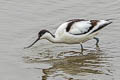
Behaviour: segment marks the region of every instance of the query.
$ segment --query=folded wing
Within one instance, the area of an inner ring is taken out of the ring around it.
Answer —
[[[112,23],[112,22],[105,20],[80,20],[82,21],[78,20],[74,21],[76,20],[69,22],[67,26],[66,31],[70,33],[70,34],[77,35],[81,35],[89,33],[89,34],[92,33],[93,33],[101,29],[111,23]]]

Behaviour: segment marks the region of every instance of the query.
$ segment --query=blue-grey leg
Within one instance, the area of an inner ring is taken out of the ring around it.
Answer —
[[[80,44],[81,48],[81,53],[83,56],[83,46],[84,45]]]
[[[96,47],[99,47],[98,42],[99,44],[99,38],[96,37],[92,38],[96,40]]]

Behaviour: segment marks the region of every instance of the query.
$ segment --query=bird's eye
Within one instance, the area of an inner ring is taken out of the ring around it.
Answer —
[[[39,35],[42,36],[44,34],[42,33]]]
[[[41,37],[43,34],[42,32]]]
[[[42,36],[42,34],[39,35]]]

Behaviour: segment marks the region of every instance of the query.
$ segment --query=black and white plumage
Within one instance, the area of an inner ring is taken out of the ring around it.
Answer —
[[[83,47],[82,45],[82,43],[83,43],[91,39],[96,39],[97,41],[96,45],[98,45],[99,39],[95,37],[102,28],[112,23],[110,20],[111,19],[105,20],[93,20],[77,19],[71,19],[73,20],[69,20],[60,25],[56,31],[54,35],[50,32],[47,30],[42,30],[38,33],[38,37],[36,41],[34,43],[27,47],[28,48],[35,44],[38,40],[42,39],[46,39],[53,43],[58,43],[73,44],[81,44],[81,47]],[[80,49],[83,51],[83,49],[84,48]]]

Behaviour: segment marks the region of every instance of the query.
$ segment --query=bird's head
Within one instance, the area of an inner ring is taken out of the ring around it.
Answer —
[[[46,38],[48,33],[51,33],[47,30],[42,30],[38,33],[38,37],[32,44],[27,47],[24,48],[29,48],[35,44],[35,43],[41,39],[45,39]]]
[[[45,36],[49,34],[47,33],[51,33],[47,30],[41,30],[38,34],[38,39],[45,39],[47,37]]]

